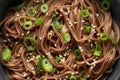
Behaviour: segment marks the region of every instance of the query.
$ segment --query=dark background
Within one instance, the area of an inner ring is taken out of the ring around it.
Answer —
[[[13,6],[21,3],[22,0],[0,0],[0,22],[4,17],[6,15],[4,15],[7,10],[9,6]],[[111,10],[110,8],[113,19],[115,19],[115,20],[120,27],[120,0],[110,0],[111,6]],[[108,79],[109,80],[120,80],[120,60],[119,60],[115,63],[113,72],[111,73]],[[5,73],[5,72],[2,65],[1,64],[0,62],[0,80],[9,80]]]

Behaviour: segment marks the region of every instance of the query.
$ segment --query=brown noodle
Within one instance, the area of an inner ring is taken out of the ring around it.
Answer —
[[[106,79],[108,75],[112,70],[112,66],[116,60],[120,57],[120,46],[115,46],[110,42],[112,41],[108,41],[101,43],[103,50],[102,54],[100,57],[96,57],[91,53],[91,49],[95,47],[94,43],[100,43],[100,34],[103,32],[107,32],[111,37],[115,39],[117,43],[120,42],[120,32],[119,28],[116,23],[112,20],[111,15],[109,11],[103,11],[100,7],[100,3],[102,3],[98,0],[44,0],[46,1],[40,0],[30,0],[29,3],[24,6],[20,11],[16,11],[14,12],[14,8],[12,9],[14,13],[10,14],[8,11],[8,15],[5,19],[0,25],[3,25],[2,33],[3,37],[0,46],[1,50],[0,53],[4,48],[9,47],[12,51],[12,57],[11,59],[8,63],[4,62],[1,58],[1,60],[3,64],[8,70],[8,74],[10,78],[10,79],[15,80],[63,80],[69,80],[69,76],[74,74],[78,77],[80,72],[84,71],[88,74],[83,75],[83,77],[87,77],[91,80],[104,80]],[[38,75],[35,71],[35,70],[38,60],[38,56],[39,58],[40,56],[48,58],[50,61],[54,66],[54,70],[50,73],[45,73],[42,69]],[[22,28],[22,22],[24,18],[27,18],[34,22],[35,22],[37,18],[43,17],[43,24],[38,27],[35,26],[37,25],[33,25],[34,28],[30,31],[24,31]],[[33,37],[36,39],[37,43],[36,51],[32,52],[28,51],[27,50],[22,43],[23,37],[27,35]],[[62,26],[62,30],[59,31],[53,26],[52,21],[52,14],[54,13],[58,14],[58,17],[59,21]],[[35,18],[31,18],[27,17],[25,13],[26,9],[30,7],[31,6],[32,6],[36,9],[37,13],[37,14]],[[40,12],[39,9],[40,6],[43,2],[48,4],[49,6],[49,10],[45,15]],[[85,19],[83,19],[80,15],[80,11],[85,8],[89,10],[91,14],[89,18]],[[70,43],[64,43],[62,35],[66,32],[68,32],[72,35],[72,39]],[[77,60],[74,55],[74,51],[77,47],[81,50],[82,54],[81,60]],[[84,31],[86,25],[91,25],[92,27],[91,32],[88,36]],[[62,56],[62,60],[58,63],[54,62],[54,60],[56,56]]]

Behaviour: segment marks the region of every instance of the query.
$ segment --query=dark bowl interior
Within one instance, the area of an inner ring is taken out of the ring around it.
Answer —
[[[0,21],[6,16],[4,15],[8,8],[8,7],[13,6],[14,6],[21,3],[22,0],[0,0]],[[111,13],[113,18],[117,23],[120,27],[120,0],[110,0],[111,6]],[[113,66],[113,71],[109,76],[107,80],[120,80],[120,58]],[[5,71],[3,66],[0,61],[0,80],[9,80],[5,73]]]

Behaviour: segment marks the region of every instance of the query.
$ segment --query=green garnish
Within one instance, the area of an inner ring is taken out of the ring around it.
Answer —
[[[32,37],[24,37],[23,42],[24,46],[26,47],[28,51],[34,51],[36,48],[36,40]]]
[[[10,49],[9,48],[5,48],[2,53],[2,57],[3,61],[8,62],[11,58],[11,53],[12,53]]]
[[[95,50],[93,54],[95,56],[101,56],[102,52],[99,50]]]
[[[109,34],[105,32],[100,35],[100,39],[101,41],[105,41],[110,40],[115,46],[117,43],[114,38],[113,38],[108,35]]]
[[[109,39],[109,35],[105,32],[104,32],[100,35],[100,39],[101,41],[105,41]]]
[[[62,28],[62,27],[57,18],[55,18],[53,19],[53,23],[54,27],[58,30],[61,30]]]
[[[43,58],[41,57],[40,56],[37,64],[36,71],[38,73],[39,73],[42,67],[42,62]]]
[[[49,8],[48,4],[42,4],[40,7],[40,11],[43,13],[47,13],[49,9]]]
[[[88,77],[84,78],[82,77],[88,74],[84,71],[83,71],[79,74],[80,80],[87,80]]]
[[[35,23],[36,23],[37,26],[39,26],[43,23],[43,19],[42,18],[38,18]]]
[[[53,71],[53,66],[47,58],[44,58],[42,61],[42,67],[45,72],[49,73]]]
[[[56,63],[61,61],[62,58],[57,56],[55,59],[55,61]]]
[[[102,46],[100,44],[96,44],[97,50],[103,51],[102,50]]]
[[[80,49],[76,48],[78,49],[75,49],[74,54],[76,58],[76,59],[80,59],[81,57],[81,53]]]
[[[22,3],[21,4],[16,6],[16,10],[19,11],[21,8],[22,10],[22,8],[26,3],[26,1]]]
[[[110,4],[109,0],[103,0],[101,4],[101,8],[105,11],[109,10],[110,8]]]
[[[36,12],[35,8],[31,6],[31,7],[26,10],[26,15],[29,17],[35,17],[36,16]]]
[[[68,78],[71,80],[76,80],[76,77],[73,75],[72,75]]]
[[[88,35],[91,31],[91,26],[86,26],[85,30]]]
[[[65,43],[67,43],[71,41],[71,35],[68,33],[64,33],[63,35],[63,39]]]
[[[90,13],[88,9],[83,9],[82,11],[81,9],[80,15],[84,18],[88,18],[90,15]]]
[[[30,19],[29,21],[25,20],[24,19],[23,25],[23,29],[27,31],[31,30],[33,27],[33,23]]]
[[[109,41],[110,39],[111,41],[115,46],[117,44],[116,40],[111,37],[109,37]]]

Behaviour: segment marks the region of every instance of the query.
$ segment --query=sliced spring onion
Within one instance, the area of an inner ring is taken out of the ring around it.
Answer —
[[[68,78],[71,80],[77,80],[75,76],[73,75],[72,75]]]
[[[29,17],[35,17],[36,16],[36,12],[35,8],[31,6],[31,7],[26,10],[26,15]]]
[[[85,30],[88,35],[91,31],[91,26],[86,26]]]
[[[45,72],[49,73],[53,71],[53,66],[47,58],[44,58],[42,61],[42,67]]]
[[[57,18],[55,18],[53,19],[53,23],[54,27],[58,30],[61,30],[62,28],[62,27]]]
[[[102,46],[100,44],[96,44],[97,50],[100,50],[102,53]]]
[[[24,46],[26,47],[28,51],[34,51],[36,48],[36,40],[32,37],[24,37],[23,42]]]
[[[111,37],[109,37],[109,41],[110,39],[111,41],[115,46],[117,44],[116,40]]]
[[[55,59],[55,61],[56,63],[61,61],[62,58],[57,56]]]
[[[83,9],[82,11],[81,9],[80,15],[84,18],[88,18],[90,15],[90,13],[88,9]]]
[[[20,4],[21,5],[16,6],[16,9],[18,12],[21,8],[22,10],[22,8],[26,3],[26,1]]]
[[[76,48],[78,49],[75,49],[74,54],[76,58],[76,59],[80,59],[81,57],[81,53],[80,49]]]
[[[102,52],[99,50],[95,50],[93,54],[95,56],[101,56]]]
[[[105,41],[109,39],[109,37],[108,33],[104,32],[100,35],[100,40],[103,41]]]
[[[43,19],[42,18],[38,18],[35,23],[36,23],[37,26],[39,26],[43,23]]]
[[[109,10],[110,8],[110,4],[109,0],[103,0],[101,4],[101,8],[105,11]]]
[[[71,35],[68,33],[64,33],[63,36],[64,42],[67,43],[71,41]]]
[[[40,7],[40,11],[43,13],[47,13],[49,9],[49,8],[48,4],[42,4]]]
[[[84,71],[83,71],[79,74],[80,80],[87,80],[88,77],[84,78],[82,78],[88,74]]]
[[[42,62],[43,58],[41,57],[40,56],[37,64],[36,71],[38,73],[39,73],[42,67]]]
[[[9,48],[5,48],[2,53],[2,57],[3,61],[8,62],[11,58],[11,53],[12,53],[10,49]]]
[[[33,22],[31,21],[24,20],[23,25],[23,29],[27,31],[31,30],[33,26]]]

